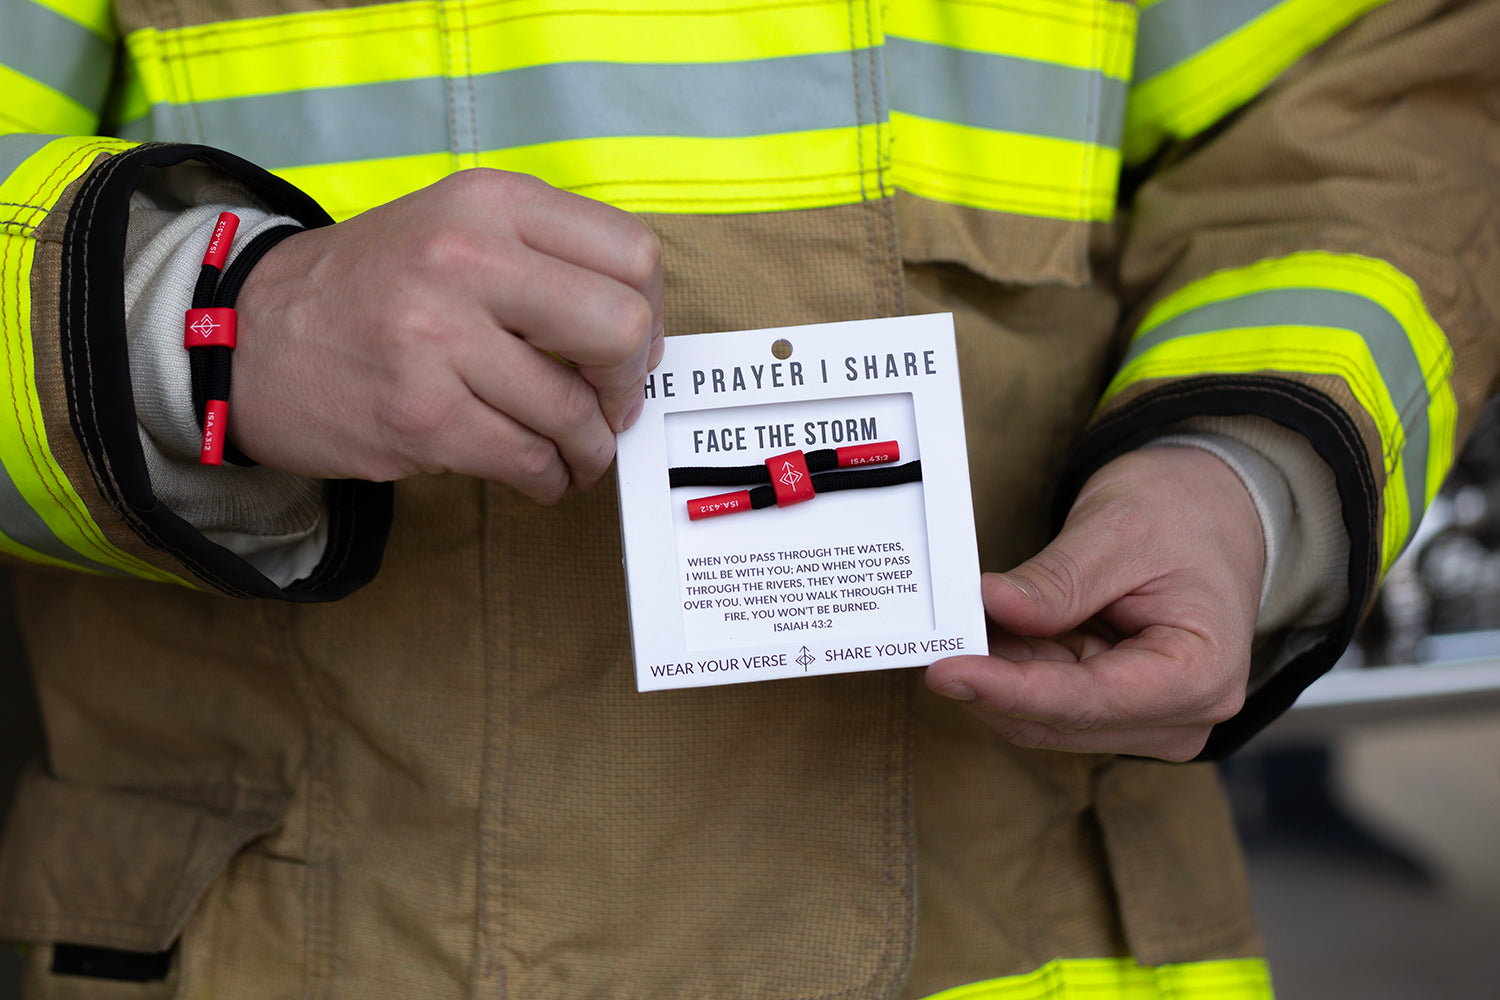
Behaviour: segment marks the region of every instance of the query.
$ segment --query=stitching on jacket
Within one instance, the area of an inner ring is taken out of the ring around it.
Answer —
[[[1087,223],[1091,182],[1098,153],[1100,114],[1104,81],[1101,42],[1105,35],[1103,24],[1103,8],[1095,7],[1089,21],[1090,51],[1090,66],[1099,66],[1102,70],[1086,75],[1089,82],[1089,96],[1085,112],[1085,136],[1079,174],[1076,185],[1076,219]],[[1079,262],[1087,269],[1087,228],[1069,231],[1074,243],[1074,253],[1083,259]]]
[[[19,208],[35,213],[47,214],[48,209],[45,207],[22,202],[14,202],[0,201],[0,207]],[[36,224],[30,224],[20,223],[14,220],[7,220],[6,224],[26,225],[29,228],[35,228]]]
[[[60,472],[32,445],[32,440],[22,434],[21,439],[27,457],[55,509],[60,510],[82,537],[94,545],[111,561],[112,550],[118,551],[88,518],[80,518],[79,512],[65,498],[66,491],[62,488]],[[20,385],[22,379],[16,370],[14,357],[10,362],[11,399],[17,426],[23,426],[27,419],[23,415]],[[97,153],[99,144],[89,143],[82,146],[58,165],[49,178],[57,176],[66,166],[70,172],[72,168]],[[36,440],[46,440],[45,424],[39,413],[34,410],[29,414],[29,421]],[[32,330],[21,327],[19,310],[15,318],[15,328],[19,337],[24,341],[33,335]],[[59,539],[69,551],[85,558],[89,558],[64,540]],[[21,280],[18,267],[17,281]]]
[[[346,9],[339,11],[339,26],[297,34],[295,41],[299,43],[346,39],[374,35],[406,35],[414,29],[410,21],[398,25],[361,28],[348,27],[347,22],[361,17],[380,18],[389,14],[389,5],[376,5],[366,9]],[[279,26],[233,27],[233,34],[246,40],[225,37],[231,34],[224,21],[213,25],[213,37],[220,43],[214,47],[194,46],[192,59],[234,52],[245,52],[282,47],[287,43],[280,37],[265,39],[247,37],[260,30],[277,31]],[[550,12],[504,15],[477,20],[466,20],[471,30],[532,20],[550,19],[559,21],[565,18],[587,15],[638,19],[649,16],[680,16],[682,11],[669,8],[635,10],[627,12],[597,8],[561,14]],[[697,17],[719,14],[828,7],[828,0],[811,0],[807,2],[768,3],[742,6],[720,5],[696,10]],[[472,10],[482,12],[512,5],[515,0],[493,0],[473,6]],[[179,22],[176,27],[164,29],[180,36],[199,30],[204,26],[185,27]],[[444,15],[441,2],[422,5],[440,18]]]
[[[80,442],[83,455],[97,481],[106,484],[118,499],[112,505],[117,515],[149,545],[166,553],[205,581],[234,596],[249,597],[250,593],[230,583],[191,555],[165,544],[151,527],[124,501],[119,484],[109,472],[108,454],[96,456],[86,444]],[[113,157],[88,176],[77,200],[88,205],[87,215],[80,225],[82,246],[87,247],[98,202],[97,191],[122,163],[121,157]],[[62,361],[69,384],[77,385],[78,369],[73,362],[73,337],[66,335],[60,338],[63,351]],[[85,399],[80,397],[77,418],[81,423],[84,417],[83,406],[87,402],[90,427],[97,429],[100,425],[94,403],[94,395],[90,390]],[[90,339],[83,338],[84,365],[82,370],[91,388],[93,376]],[[83,301],[83,322],[86,330],[91,298],[88,293],[88,269],[85,262],[83,269],[84,292]],[[126,557],[140,564],[159,570],[163,569],[146,559],[126,553]],[[64,253],[68,254],[71,248],[64,246]]]
[[[866,183],[862,131],[864,120],[864,110],[858,62],[858,49],[855,22],[855,0],[848,0],[846,7],[848,22],[848,36],[852,95],[854,100],[855,122],[854,140],[856,148],[857,173],[861,203],[868,206],[869,198]],[[876,257],[874,235],[867,212],[864,221],[867,250],[872,263],[872,277],[877,296],[880,278],[874,264]]]
[[[869,73],[876,139],[876,166],[879,195],[880,222],[885,234],[885,265],[883,269],[884,284],[890,300],[882,305],[886,315],[903,313],[904,296],[892,190],[887,187],[887,162],[885,152],[891,139],[888,109],[882,100],[881,75],[878,71],[877,62],[878,55],[883,52],[883,45],[876,46],[871,0],[865,0],[866,34],[870,41]]]
[[[1382,439],[1383,470],[1387,476],[1393,475],[1395,464],[1395,453],[1403,451],[1406,441],[1406,427],[1399,421],[1400,414],[1398,410],[1398,426],[1401,431],[1400,440],[1391,442],[1388,448]],[[1343,379],[1352,386],[1361,385],[1368,389],[1372,386],[1356,369],[1346,364],[1340,364],[1336,372],[1327,373]],[[1346,356],[1338,352],[1313,348],[1302,348],[1297,353],[1314,358],[1329,358],[1344,362],[1348,360]],[[1247,351],[1215,353],[1214,358],[1218,360],[1253,359],[1261,356],[1257,352]],[[1178,398],[1169,395],[1163,398]]]
[[[460,14],[464,48],[464,76],[467,93],[467,101],[469,117],[469,140],[472,147],[471,152],[476,164],[481,145],[478,134],[477,93],[474,82],[472,47],[472,37],[466,0],[458,0],[458,9]]]
[[[454,92],[455,85],[448,48],[448,40],[450,33],[448,25],[448,3],[440,3],[436,5],[438,42],[447,115],[449,150],[453,170],[460,167],[459,158],[456,98]]]
[[[167,59],[166,74],[172,93],[181,95],[181,100],[174,101],[182,132],[193,140],[201,142],[206,138],[202,120],[192,89],[189,57],[185,35],[182,12],[177,4],[162,4],[170,9],[168,15],[175,21],[172,36],[175,41],[175,59]],[[181,75],[181,89],[178,85],[177,74]],[[177,73],[172,73],[174,61]]]

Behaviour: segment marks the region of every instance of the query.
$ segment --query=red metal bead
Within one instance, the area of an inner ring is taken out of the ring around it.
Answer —
[[[816,495],[803,452],[798,450],[771,457],[766,460],[778,507],[782,507],[812,499]]]
[[[900,461],[900,449],[897,440],[844,447],[836,449],[837,466],[847,467]]]
[[[231,348],[236,347],[237,323],[235,309],[227,307],[190,308],[186,312],[184,334],[184,348],[189,348],[220,346]]]
[[[747,511],[751,509],[751,499],[749,490],[741,491],[688,500],[687,505],[689,520],[696,520]]]
[[[213,266],[222,271],[230,249],[240,220],[236,214],[224,212],[219,215],[203,260],[203,266]]]
[[[200,464],[222,465],[224,445],[227,426],[227,402],[220,400],[210,400],[206,402],[203,428],[202,447],[200,454]]]

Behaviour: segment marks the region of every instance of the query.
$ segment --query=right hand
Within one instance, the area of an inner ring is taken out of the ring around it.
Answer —
[[[251,272],[238,298],[239,345],[236,349],[228,426],[231,438],[247,456],[269,467],[310,477],[391,480],[422,472],[452,471],[507,483],[541,503],[556,502],[571,486],[589,488],[603,475],[614,455],[614,436],[639,416],[646,373],[660,360],[663,346],[660,247],[653,233],[632,215],[519,174],[477,169],[462,172],[342,223],[292,236],[273,249]]]

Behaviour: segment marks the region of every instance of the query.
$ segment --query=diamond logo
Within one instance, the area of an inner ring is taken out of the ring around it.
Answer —
[[[778,479],[779,482],[786,486],[794,492],[797,491],[798,485],[804,477],[793,465],[789,460],[783,464],[783,473]]]
[[[798,657],[795,662],[803,666],[805,672],[816,659],[811,653],[809,649],[804,645],[801,649]]]
[[[213,321],[209,315],[205,313],[198,318],[189,328],[205,339],[209,338],[214,330],[218,328],[220,324]]]

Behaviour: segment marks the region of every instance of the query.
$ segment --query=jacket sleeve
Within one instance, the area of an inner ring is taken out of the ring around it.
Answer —
[[[1348,609],[1331,627],[1282,637],[1278,672],[1250,694],[1242,713],[1216,729],[1205,754],[1223,756],[1276,716],[1337,659],[1442,482],[1500,367],[1500,119],[1500,1],[1395,0],[1367,14],[1288,67],[1248,104],[1224,106],[1216,124],[1171,118],[1161,107],[1199,107],[1204,101],[1151,89],[1147,103],[1132,106],[1126,148],[1154,165],[1133,201],[1120,278],[1128,309],[1128,341],[1120,365],[1064,479],[1064,505],[1090,473],[1117,454],[1185,418],[1249,414],[1272,420],[1305,436],[1334,473],[1350,546]],[[1153,10],[1190,5],[1164,0],[1142,14],[1143,33]],[[1205,63],[1221,73],[1232,52]],[[1141,79],[1143,92],[1167,74]],[[1205,83],[1187,74],[1183,86]]]
[[[201,146],[135,144],[96,136],[109,87],[114,46],[108,0],[0,0],[0,89],[8,95],[0,110],[0,378],[11,405],[0,407],[0,553],[9,558],[102,574],[170,582],[242,596],[307,601],[339,598],[367,582],[377,570],[392,511],[390,486],[343,480],[325,484],[328,541],[312,573],[281,586],[249,562],[210,540],[155,495],[143,455],[127,354],[122,281],[131,197],[145,172],[193,162],[221,172],[259,205],[313,227],[332,221],[300,191],[245,161]]]

